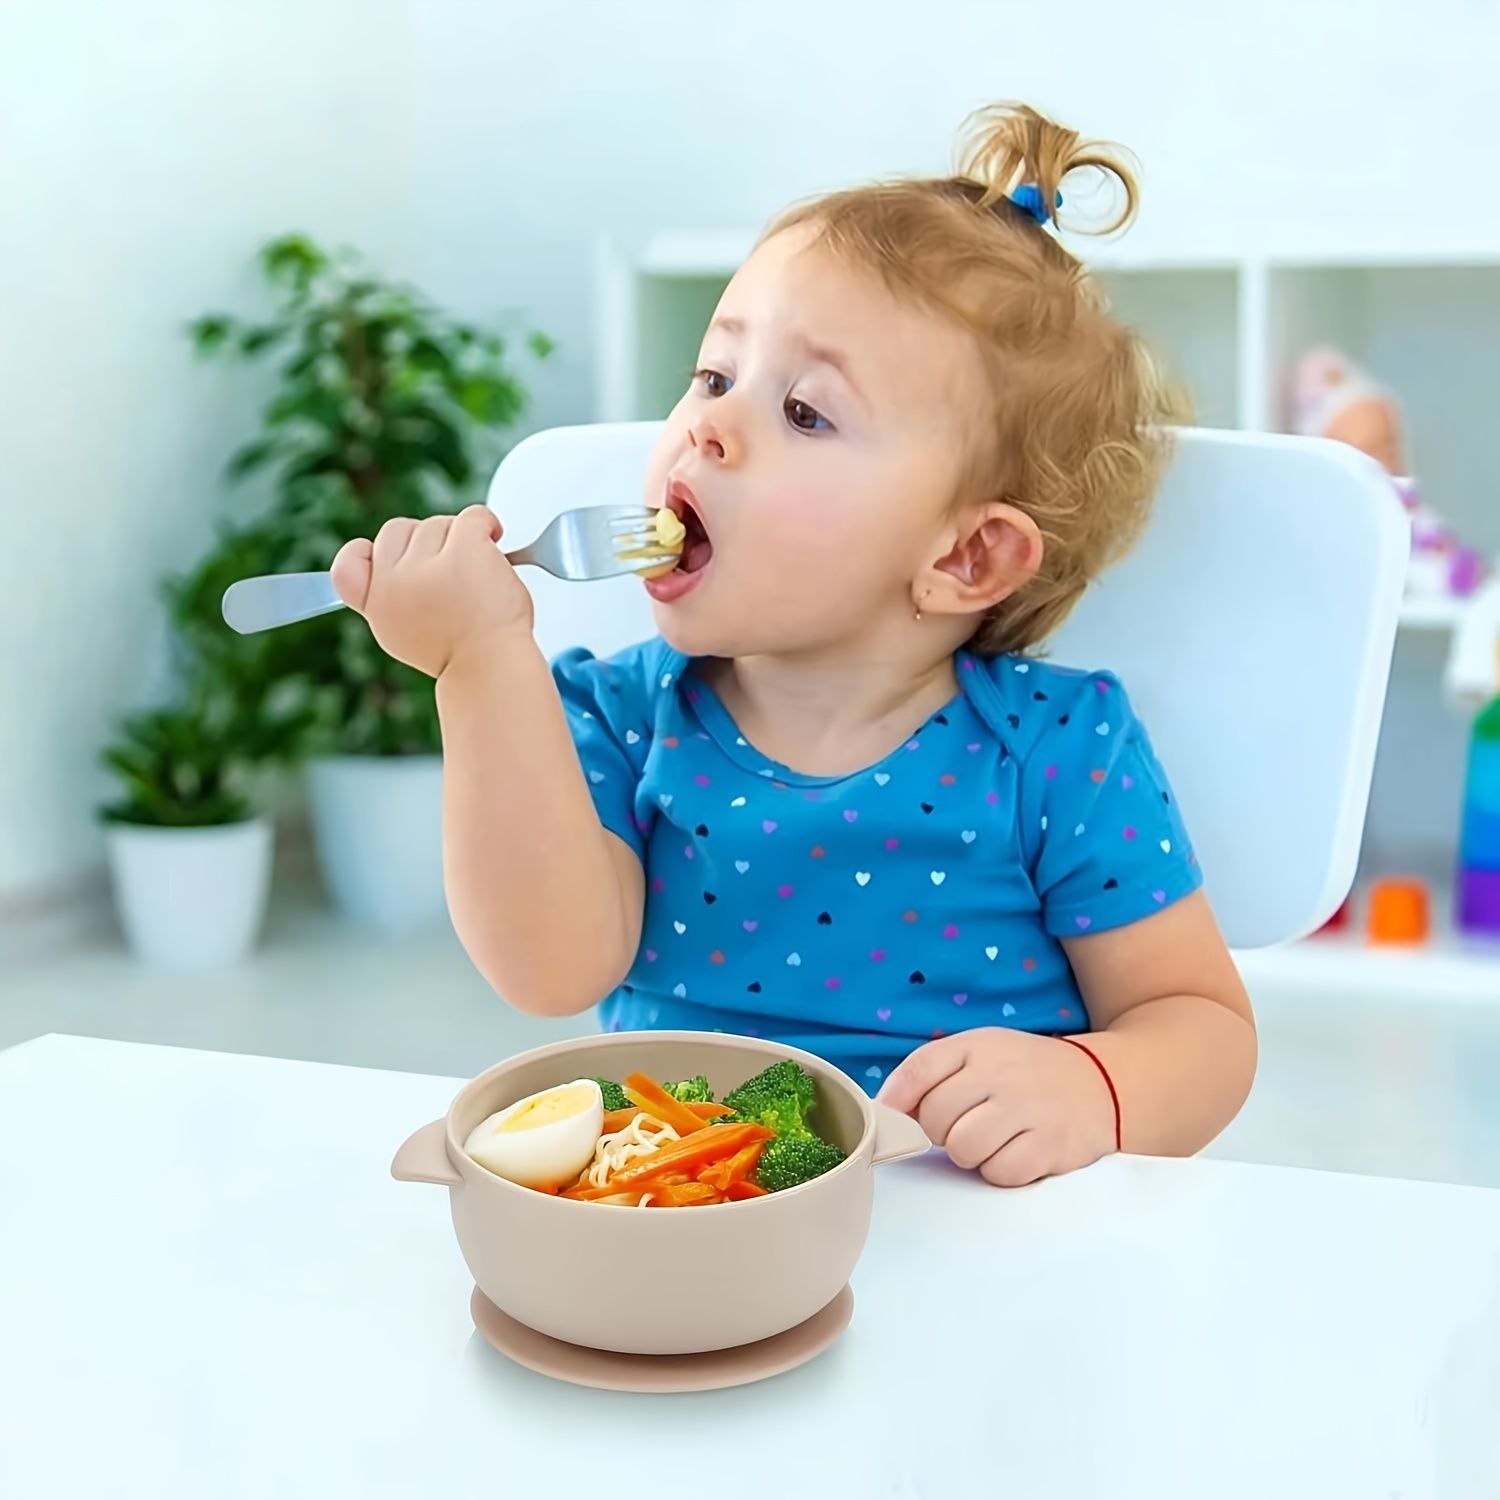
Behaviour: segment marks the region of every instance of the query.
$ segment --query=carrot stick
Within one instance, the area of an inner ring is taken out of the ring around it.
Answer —
[[[725,1192],[734,1182],[742,1180],[749,1176],[756,1166],[764,1147],[763,1142],[753,1141],[729,1158],[711,1164],[699,1172],[698,1181],[712,1186],[720,1192]]]
[[[760,1145],[774,1134],[764,1126],[748,1122],[740,1125],[728,1125],[666,1143],[651,1155],[634,1161],[612,1180],[634,1173],[636,1180],[659,1180],[680,1171],[694,1177],[705,1166],[731,1157],[752,1143]]]
[[[721,1200],[721,1195],[714,1188],[702,1183],[689,1182],[684,1184],[657,1186],[653,1184],[647,1186],[642,1192],[650,1194],[650,1201],[644,1205],[649,1208],[707,1205]]]
[[[713,1120],[734,1113],[733,1107],[724,1104],[695,1101],[686,1104],[686,1108],[694,1114],[701,1120]]]
[[[644,1074],[634,1072],[625,1080],[624,1091],[629,1099],[677,1131],[680,1136],[685,1136],[704,1128],[705,1122]]]
[[[639,1179],[620,1188],[620,1172],[608,1179],[605,1188],[595,1188],[584,1174],[576,1183],[560,1192],[560,1196],[586,1201],[620,1192],[653,1190],[658,1186],[679,1186],[696,1180],[688,1171],[677,1169],[673,1170],[658,1170],[644,1185]],[[638,1165],[649,1159],[654,1162],[654,1158],[636,1158],[630,1165]]]
[[[610,1134],[626,1128],[635,1120],[644,1114],[649,1118],[656,1119],[648,1111],[637,1105],[630,1105],[625,1108],[604,1112],[601,1134]]]
[[[731,1201],[747,1200],[769,1195],[767,1190],[747,1179],[743,1179],[730,1184],[725,1193],[725,1197]]]
[[[749,1177],[757,1166],[764,1148],[764,1142],[753,1142],[738,1152],[728,1163],[728,1178],[729,1184]]]
[[[694,1172],[714,1162],[730,1157],[751,1143],[769,1139],[773,1133],[761,1125],[747,1123],[706,1129],[678,1140],[666,1143],[648,1156],[637,1159],[613,1175],[602,1188],[594,1188],[580,1184],[566,1191],[565,1196],[586,1200],[637,1187],[678,1171]]]

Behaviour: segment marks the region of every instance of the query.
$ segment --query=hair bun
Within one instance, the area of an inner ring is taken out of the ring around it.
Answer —
[[[1034,199],[1044,205],[1056,204],[1063,179],[1079,169],[1091,168],[1117,181],[1123,202],[1106,223],[1080,227],[1091,233],[1108,234],[1125,227],[1137,213],[1139,193],[1133,160],[1123,148],[1109,143],[1082,139],[1076,131],[1052,121],[1026,103],[999,103],[982,108],[970,116],[960,131],[957,156],[958,174],[982,188],[981,206],[989,207],[1023,187],[1033,189]],[[1056,210],[1049,215],[1056,224]]]

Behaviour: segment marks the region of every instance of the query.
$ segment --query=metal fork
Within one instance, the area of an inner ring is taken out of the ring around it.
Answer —
[[[646,571],[670,561],[678,554],[660,547],[654,528],[655,511],[643,506],[596,506],[570,510],[557,517],[531,545],[505,554],[512,566],[532,566],[567,581],[590,581]],[[258,632],[332,612],[345,606],[332,586],[330,574],[325,571],[260,576],[239,581],[227,588],[220,606],[226,623],[241,635]]]

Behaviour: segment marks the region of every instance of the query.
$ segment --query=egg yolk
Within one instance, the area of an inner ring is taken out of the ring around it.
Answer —
[[[542,1093],[527,1101],[517,1108],[498,1125],[495,1133],[509,1133],[539,1128],[584,1112],[594,1103],[595,1091],[585,1084],[575,1084]]]

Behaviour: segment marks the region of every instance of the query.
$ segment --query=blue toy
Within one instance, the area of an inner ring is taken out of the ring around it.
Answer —
[[[1500,936],[1500,696],[1479,714],[1474,725],[1467,771],[1458,872],[1456,913],[1459,926],[1468,931]]]

